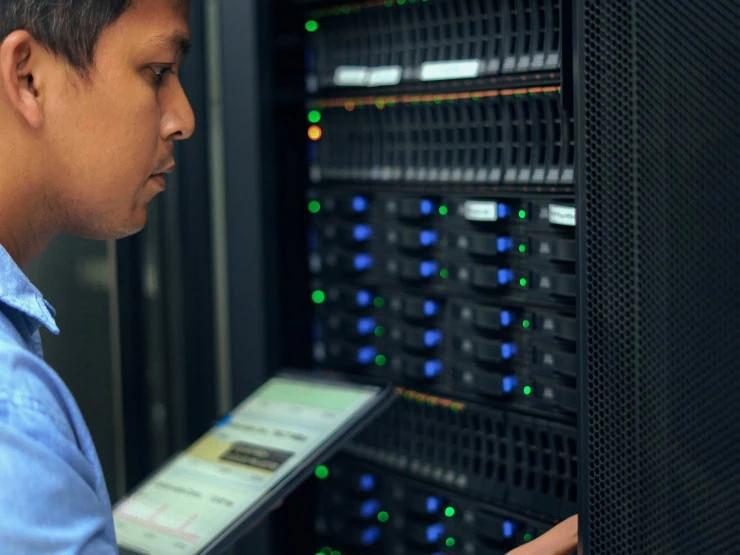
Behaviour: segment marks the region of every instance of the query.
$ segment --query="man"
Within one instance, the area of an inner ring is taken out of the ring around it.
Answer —
[[[95,448],[75,401],[56,373],[43,360],[39,332],[40,325],[58,334],[53,309],[19,269],[44,250],[54,236],[67,233],[93,239],[115,239],[138,232],[146,224],[148,203],[165,188],[164,175],[174,169],[174,143],[192,136],[195,119],[177,75],[188,43],[188,0],[0,0],[0,545],[3,553],[116,553],[116,543],[109,498]],[[575,545],[574,524],[567,523],[526,548],[545,553],[564,552]]]

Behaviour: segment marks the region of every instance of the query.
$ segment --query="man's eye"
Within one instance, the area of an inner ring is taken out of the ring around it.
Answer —
[[[173,73],[173,65],[156,65],[151,67],[151,69],[154,74],[154,82],[156,86],[161,86],[165,78],[168,73]]]

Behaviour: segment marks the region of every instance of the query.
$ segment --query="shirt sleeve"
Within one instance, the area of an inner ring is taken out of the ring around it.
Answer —
[[[53,414],[27,392],[16,392],[10,396],[0,394],[0,543],[3,553],[113,554],[117,552],[114,542],[105,532],[112,510],[96,494],[93,468],[76,444],[74,439]]]

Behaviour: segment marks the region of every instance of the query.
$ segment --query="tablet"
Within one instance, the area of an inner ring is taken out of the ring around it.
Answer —
[[[185,451],[177,455],[116,505],[113,514],[120,554],[190,555],[223,552],[312,473],[316,465],[337,450],[388,405],[393,397],[393,388],[388,384],[355,379],[336,374],[290,371],[277,373]]]

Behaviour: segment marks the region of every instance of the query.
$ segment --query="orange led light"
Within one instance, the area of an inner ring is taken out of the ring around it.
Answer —
[[[322,136],[323,133],[321,128],[317,125],[313,125],[309,127],[308,132],[308,136],[311,140],[315,141],[319,140]]]

